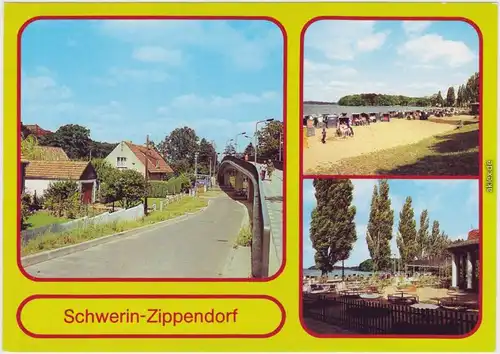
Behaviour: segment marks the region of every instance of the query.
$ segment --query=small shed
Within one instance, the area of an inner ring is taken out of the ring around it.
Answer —
[[[471,114],[474,115],[479,115],[480,109],[480,103],[478,102],[474,102],[476,103],[472,103],[469,105]]]
[[[79,184],[82,197],[82,204],[89,204],[95,202],[97,173],[91,163],[83,161],[45,160],[38,160],[36,161],[30,161],[26,168],[25,177],[25,191],[30,194],[34,194],[36,191],[37,196],[42,196],[51,184],[55,182],[62,181],[73,180]]]

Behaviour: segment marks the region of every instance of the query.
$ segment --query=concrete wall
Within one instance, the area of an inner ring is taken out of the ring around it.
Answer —
[[[36,195],[39,197],[43,196],[45,192],[50,186],[51,184],[64,181],[64,180],[40,179],[25,179],[25,190],[24,188],[25,193],[32,195],[36,192]],[[84,180],[80,181],[76,181],[80,186],[81,191],[81,183],[93,183],[92,202],[95,202],[96,192],[96,180]]]
[[[138,220],[144,216],[144,205],[142,204],[135,207],[118,211],[111,213],[107,212],[91,218],[84,217],[84,218],[73,220],[69,222],[60,224],[54,224],[48,225],[34,229],[26,230],[22,231],[21,234],[22,243],[24,244],[30,240],[49,232],[52,233],[58,233],[74,229],[87,227],[90,225],[100,225],[109,224],[115,222],[120,222]]]
[[[114,167],[122,169],[131,169],[140,172],[144,177],[145,173],[145,167],[142,163],[132,151],[125,142],[122,142],[115,147],[115,149],[104,159],[107,161]],[[117,166],[117,157],[126,157],[126,163],[120,167]]]

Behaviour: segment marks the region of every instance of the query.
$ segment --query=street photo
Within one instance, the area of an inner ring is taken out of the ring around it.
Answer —
[[[479,36],[472,24],[461,21],[410,20],[406,21],[388,20],[323,19],[311,23],[305,30],[303,39],[302,86],[302,173],[307,176],[334,175],[364,176],[368,175],[389,176],[479,176],[479,132],[481,119],[481,75],[480,70],[481,52]]]
[[[479,180],[339,179],[318,178],[303,180],[302,282],[301,314],[303,327],[311,334],[319,336],[385,335],[464,336],[475,331],[480,322],[482,281],[481,262],[482,242],[479,211]]]
[[[284,37],[280,27],[273,22],[248,18],[237,19],[101,19],[83,18],[79,19],[39,19],[26,26],[21,36],[19,136],[20,147],[18,264],[26,277],[33,279],[56,280],[101,279],[112,280],[137,279],[264,280],[278,274],[283,264],[284,244],[283,215],[284,169]]]

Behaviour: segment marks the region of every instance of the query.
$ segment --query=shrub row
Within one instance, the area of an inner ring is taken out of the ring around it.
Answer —
[[[148,196],[155,198],[163,198],[169,195],[174,195],[180,193],[184,191],[190,187],[190,180],[188,176],[182,175],[180,176],[171,178],[167,181],[150,181],[148,187]]]

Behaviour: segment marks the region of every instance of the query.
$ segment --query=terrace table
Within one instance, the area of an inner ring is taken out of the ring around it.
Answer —
[[[343,290],[339,292],[340,295],[346,297],[359,297],[360,293],[361,292],[357,289],[346,289],[348,290]]]
[[[434,310],[440,308],[440,306],[432,304],[420,303],[417,303],[410,305],[410,307],[420,309],[427,309]]]
[[[398,291],[394,294],[392,294],[388,295],[388,301],[393,302],[407,304],[413,305],[412,304],[418,303],[418,296],[412,294],[406,293],[403,291]]]
[[[444,298],[438,300],[438,305],[443,308],[445,309],[463,311],[471,309],[476,309],[478,305],[477,301],[469,300],[461,300],[459,296],[452,296]]]

